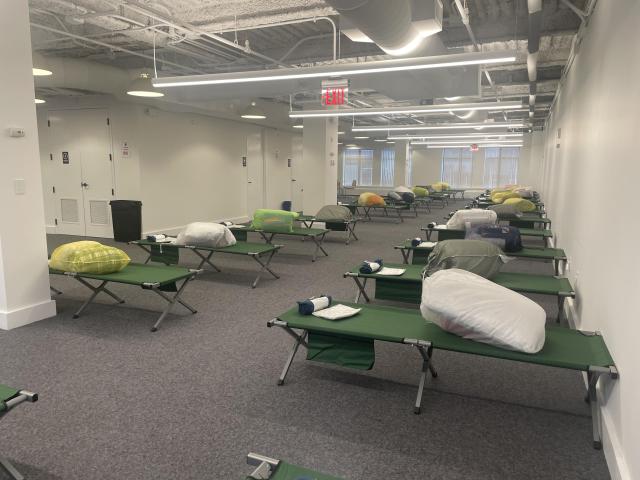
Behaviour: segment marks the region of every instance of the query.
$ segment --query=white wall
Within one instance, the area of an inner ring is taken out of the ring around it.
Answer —
[[[50,299],[40,164],[38,157],[38,135],[34,99],[28,7],[27,2],[0,2],[0,63],[4,66],[0,71],[0,167],[0,329],[10,329],[55,315],[55,303]],[[17,138],[9,136],[8,131],[12,127],[24,128],[25,136]]]
[[[107,97],[47,103],[49,109],[103,107],[109,110],[114,157],[116,198],[143,200],[143,228],[145,232],[160,231],[173,232],[191,221],[216,221],[224,219],[244,220],[254,212],[247,212],[247,171],[242,165],[242,156],[247,155],[247,140],[261,142],[264,171],[262,178],[264,195],[263,206],[269,208],[279,208],[282,201],[291,199],[291,185],[287,159],[292,157],[292,141],[300,135],[247,123],[218,119],[197,114],[164,111],[138,104],[117,102]],[[55,232],[53,204],[54,200],[46,174],[43,182],[49,232]],[[45,173],[49,157],[48,136],[43,134],[40,145],[41,160]],[[39,116],[40,129],[46,128],[47,109],[42,109]],[[128,157],[123,155],[122,147],[126,141],[129,151]]]
[[[547,126],[544,160],[539,169],[540,187],[549,213],[558,245],[566,250],[569,258],[569,275],[578,294],[571,313],[578,328],[601,331],[620,372],[620,380],[606,383],[602,392],[605,429],[605,452],[613,478],[640,479],[640,408],[640,375],[638,355],[640,296],[638,241],[640,234],[636,210],[638,196],[636,187],[640,173],[637,149],[640,127],[638,108],[640,99],[640,43],[637,24],[640,17],[640,3],[635,0],[599,1],[574,62],[559,92]]]
[[[441,180],[441,169],[442,149],[412,148],[412,183],[415,185],[430,185]]]

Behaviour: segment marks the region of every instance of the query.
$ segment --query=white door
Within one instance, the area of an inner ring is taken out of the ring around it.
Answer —
[[[302,177],[302,137],[294,137],[292,141],[291,152],[291,163],[290,167],[291,191],[292,211],[304,211],[303,200],[303,190],[304,192]],[[304,212],[308,214],[314,214],[317,212]]]
[[[114,197],[113,166],[111,151],[111,142],[108,116],[105,110],[88,109],[84,110],[70,110],[50,111],[47,131],[53,165],[49,171],[52,176],[50,183],[53,187],[57,226],[57,233],[107,238],[113,237],[109,201]]]
[[[247,185],[247,216],[252,217],[255,210],[263,207],[263,186],[264,182],[263,175],[263,141],[261,132],[252,133],[247,136],[246,163]]]

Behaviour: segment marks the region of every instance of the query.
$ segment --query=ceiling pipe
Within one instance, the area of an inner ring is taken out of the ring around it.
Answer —
[[[128,8],[139,13],[147,16],[159,22],[168,24],[174,28],[206,38],[227,46],[239,51],[248,56],[253,56],[271,64],[277,64],[283,66],[288,66],[283,64],[277,60],[254,51],[249,48],[238,44],[221,36],[203,31],[192,25],[186,22],[177,23],[169,19],[143,4],[135,0],[124,0],[121,4]]]
[[[412,0],[396,0],[392,2],[387,0],[326,0],[335,10],[387,53],[391,55],[404,55],[416,50],[423,44],[425,38],[417,27],[412,22]]]
[[[569,0],[562,0],[560,1],[564,4],[576,14],[581,20],[581,22],[583,22],[587,19],[588,15],[585,11],[581,10],[577,7]]]
[[[528,26],[529,28],[527,49],[528,47],[527,66],[529,85],[529,117],[534,118],[535,107],[537,78],[537,63],[540,41],[542,25],[542,0],[528,0]]]

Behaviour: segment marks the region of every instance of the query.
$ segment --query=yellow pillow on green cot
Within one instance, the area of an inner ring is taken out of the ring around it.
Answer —
[[[416,186],[411,189],[416,197],[425,197],[429,194],[428,190],[422,187],[420,187]]]
[[[521,212],[530,212],[536,210],[536,205],[530,201],[522,198],[517,198],[509,198],[502,202],[506,205],[512,205]]]
[[[521,198],[520,194],[513,192],[505,192],[501,193],[498,193],[491,197],[494,203],[502,203],[506,200],[512,198]]]
[[[50,268],[67,272],[98,274],[105,274],[117,272],[126,267],[131,261],[128,255],[123,251],[117,248],[104,245],[94,241],[79,241],[61,245],[54,250],[49,261]]]

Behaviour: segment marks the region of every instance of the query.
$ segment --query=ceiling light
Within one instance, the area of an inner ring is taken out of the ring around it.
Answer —
[[[47,102],[43,99],[35,98],[35,104],[43,104]]]
[[[320,110],[294,111],[289,113],[289,118],[339,117],[360,116],[400,115],[413,114],[424,114],[446,112],[467,111],[472,112],[478,110],[518,110],[524,107],[521,101],[512,101],[510,102],[486,102],[446,105],[434,105],[399,107],[373,108],[363,108]],[[469,118],[462,116],[458,118]]]
[[[469,133],[445,135],[421,135],[389,136],[387,140],[403,140],[426,139],[436,140],[441,139],[488,139],[492,138],[497,139],[504,137],[523,137],[523,133],[508,133]]]
[[[444,97],[444,99],[450,102],[453,102],[458,100],[462,97],[460,96],[456,96],[452,97]]]
[[[426,140],[463,139],[476,139],[480,140],[485,139],[491,139],[498,140],[503,137],[521,137],[525,135],[522,133],[515,133],[507,132],[501,133],[498,132],[494,133],[465,133],[446,135],[392,135],[386,138],[389,140]]]
[[[338,131],[338,133],[337,131],[338,135],[342,135],[346,133],[343,131]]]
[[[341,142],[336,143],[339,145],[343,145],[343,143]]]
[[[241,113],[241,117],[247,119],[266,119],[266,114],[258,107],[257,107],[255,102],[251,102],[251,104]]]
[[[126,93],[129,95],[141,97],[163,97],[164,93],[156,90],[153,85],[151,81],[150,75],[146,73],[143,73],[131,83]]]
[[[435,145],[436,144],[450,144],[467,145],[476,144],[480,145],[490,143],[514,143],[523,144],[521,139],[512,140],[490,139],[483,140],[479,139],[477,140],[461,140],[459,141],[449,140],[416,141],[411,142],[412,145],[420,144],[424,145],[425,144]]]
[[[210,74],[175,77],[158,78],[154,79],[154,86],[161,88],[168,87],[231,84],[287,80],[309,78],[323,78],[337,76],[350,76],[354,75],[430,69],[515,62],[516,58],[515,50],[502,52],[476,52],[413,58],[376,61],[345,64],[334,64],[309,67],[273,69],[269,71],[260,70],[215,74]]]
[[[497,144],[488,144],[486,145],[480,145],[477,147],[482,148],[507,147],[518,148],[522,147],[522,145]],[[447,148],[469,148],[469,146],[453,145],[427,145],[427,149],[433,149],[440,148],[438,149]]]
[[[457,115],[454,111],[450,109],[449,112],[452,115],[462,120],[466,120],[470,118],[475,114],[476,110],[472,110],[470,111],[466,114],[461,115]]]
[[[521,123],[500,123],[496,122],[494,123],[481,124],[461,123],[431,125],[394,125],[386,126],[364,127],[353,127],[351,131],[355,132],[393,131],[414,130],[437,130],[460,129],[464,129],[501,128],[521,128],[525,125]]]
[[[387,142],[387,139],[374,139],[375,142]]]
[[[52,71],[45,69],[33,67],[32,70],[33,77],[34,76],[48,76],[52,75]]]
[[[355,136],[352,138],[357,139],[368,139],[371,137],[365,136]]]
[[[385,143],[390,144],[394,144],[397,142],[393,141],[388,141]]]
[[[299,123],[301,124],[295,124],[291,127],[298,129],[302,129],[304,128],[303,124]]]

